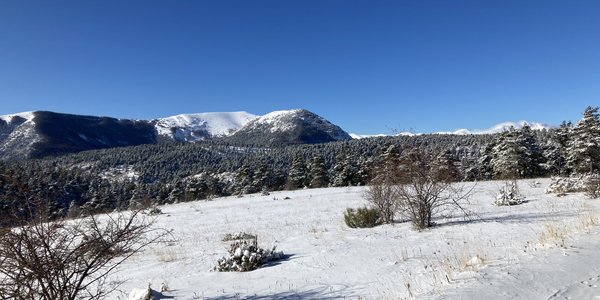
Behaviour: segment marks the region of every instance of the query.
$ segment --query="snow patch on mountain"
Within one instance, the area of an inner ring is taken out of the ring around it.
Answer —
[[[28,152],[32,144],[40,140],[39,136],[35,129],[34,112],[24,112],[20,113],[4,115],[0,116],[0,126],[0,139],[0,156],[6,153],[11,152],[22,154],[24,154]]]
[[[30,111],[31,112],[23,112],[14,114],[2,115],[1,114],[0,119],[5,121],[7,124],[11,124],[16,116],[20,118],[25,119],[25,122],[33,122],[34,117],[34,112]]]
[[[294,125],[287,120],[292,117],[297,116],[304,121],[305,119],[302,115],[303,109],[294,109],[292,110],[287,110],[275,111],[267,114],[256,119],[252,124],[252,125],[256,126],[264,124],[268,124],[270,126],[269,129],[272,132],[279,132],[286,131],[292,129]]]
[[[432,134],[460,135],[472,135],[494,134],[503,132],[508,130],[512,127],[516,129],[520,129],[527,125],[533,130],[539,130],[556,128],[556,126],[547,125],[547,124],[522,120],[518,122],[504,122],[487,129],[477,129],[473,130],[465,129],[458,129],[454,131],[449,131],[435,132]],[[372,135],[366,134],[350,134],[353,139],[358,139],[374,137],[391,136],[414,136],[423,135],[423,133],[403,132],[395,134],[376,134]]]
[[[362,139],[367,138],[380,137],[384,137],[389,135],[383,134],[370,134],[372,135],[366,134],[360,134],[350,133],[350,136],[354,139]]]
[[[155,126],[159,135],[169,136],[182,141],[196,141],[212,137],[227,136],[233,133],[237,130],[245,125],[250,121],[256,119],[258,116],[242,111],[238,112],[212,112],[206,113],[184,114],[163,118],[156,120]]]
[[[517,129],[523,128],[525,126],[529,126],[533,130],[537,130],[550,129],[555,127],[541,123],[531,122],[523,120],[518,122],[506,122],[498,124],[490,128],[482,130],[477,130],[459,129],[452,132],[438,132],[438,134],[452,134],[457,135],[480,134],[491,134],[500,133],[509,130],[511,127]]]

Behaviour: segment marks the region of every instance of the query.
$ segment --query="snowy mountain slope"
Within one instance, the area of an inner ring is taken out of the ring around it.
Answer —
[[[418,232],[407,222],[362,229],[350,229],[343,222],[343,212],[348,207],[360,207],[367,204],[363,198],[364,187],[313,189],[273,192],[268,197],[259,194],[161,206],[163,213],[158,216],[158,227],[173,229],[175,243],[153,245],[143,253],[132,258],[113,279],[126,281],[122,288],[127,293],[134,288],[145,288],[149,283],[157,290],[166,281],[171,291],[164,294],[175,299],[273,299],[281,298],[300,299],[405,299],[409,298],[474,299],[548,299],[554,294],[600,296],[600,290],[590,287],[600,271],[596,263],[600,250],[599,227],[588,221],[595,217],[597,225],[600,202],[586,199],[581,193],[573,193],[561,198],[544,193],[544,186],[550,182],[542,178],[540,187],[533,185],[533,180],[520,180],[519,185],[528,202],[518,206],[498,207],[492,204],[502,182],[481,182],[476,185],[469,207],[474,217],[468,220],[460,217],[435,218],[437,226]],[[288,255],[287,259],[247,273],[209,272],[217,259],[226,254],[228,243],[222,241],[224,235],[241,231],[258,235],[259,244],[267,249],[274,246]]]
[[[228,136],[258,116],[243,111],[241,112],[218,112],[206,113],[184,114],[158,119],[155,122],[155,126],[159,135],[167,136],[176,140],[184,142],[191,142],[214,137]]]
[[[541,123],[531,122],[523,120],[518,122],[506,122],[498,124],[490,128],[483,130],[477,130],[459,129],[452,132],[437,132],[440,134],[454,134],[458,135],[477,134],[491,134],[500,133],[510,129],[512,127],[516,129],[519,129],[527,125],[533,130],[537,130],[550,129],[554,127]]]
[[[301,109],[276,111],[257,118],[251,121],[232,135],[229,140],[239,143],[262,145],[270,146],[275,145],[308,144],[321,143],[345,140],[349,140],[353,138],[338,126],[331,123],[327,120],[307,110]]]
[[[519,129],[526,125],[527,125],[533,130],[537,130],[550,129],[555,128],[555,126],[551,126],[543,123],[531,122],[523,120],[518,122],[504,122],[493,126],[487,129],[480,130],[480,129],[471,130],[467,129],[458,129],[454,131],[450,131],[436,132],[432,134],[436,134],[465,135],[476,134],[493,134],[500,133],[504,131],[508,130],[512,127]],[[350,134],[354,139],[358,139],[371,137],[388,136],[411,136],[422,135],[423,133],[402,132],[402,133],[386,135],[386,134],[369,135],[361,134]]]
[[[33,157],[43,157],[96,149],[158,143],[165,141],[193,142],[206,139],[218,138],[234,140],[239,144],[287,145],[292,144],[317,143],[352,139],[349,135],[340,128],[319,116],[306,110],[276,111],[261,117],[245,112],[204,113],[186,114],[152,120],[132,120],[103,117],[66,114],[42,111],[29,112],[0,116],[0,158],[16,157],[20,158]]]
[[[24,112],[20,113],[0,116],[0,158],[4,157],[4,153],[16,153],[24,156],[28,155],[32,145],[40,140],[40,135],[36,132],[34,120],[35,116],[34,112]]]
[[[7,123],[23,123],[23,121],[19,119],[24,119],[26,123],[27,122],[32,122],[34,118],[34,112],[29,111],[31,112],[24,112],[13,114],[6,115],[2,115],[0,116],[0,120],[2,120]]]
[[[57,155],[95,149],[129,146],[152,143],[156,143],[156,129],[147,121],[140,121],[91,116],[87,116],[57,113],[45,111],[36,111],[24,113],[0,116],[0,158],[6,158],[10,157],[23,158],[33,157],[37,158],[52,155]]]

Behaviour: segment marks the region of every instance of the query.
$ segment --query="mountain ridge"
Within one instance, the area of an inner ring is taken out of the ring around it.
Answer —
[[[223,112],[184,114],[151,120],[120,119],[108,117],[77,115],[45,111],[32,111],[0,116],[0,158],[38,158],[97,149],[169,142],[194,142],[213,139],[245,145],[273,146],[318,143],[352,139],[349,135],[338,126],[307,110],[297,108],[296,110],[278,111],[262,116],[258,116],[247,112]]]

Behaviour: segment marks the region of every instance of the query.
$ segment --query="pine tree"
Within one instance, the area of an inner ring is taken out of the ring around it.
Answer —
[[[521,175],[520,162],[519,147],[517,143],[518,132],[512,127],[510,129],[502,133],[497,140],[492,150],[492,157],[490,161],[490,165],[493,171],[494,177],[499,178],[517,178]]]
[[[303,156],[300,152],[294,156],[291,168],[289,172],[287,185],[288,189],[297,189],[302,188],[306,186],[307,180],[307,175],[305,161]]]
[[[273,174],[271,169],[266,162],[261,162],[259,167],[255,172],[253,181],[253,185],[257,190],[264,191],[268,191],[273,189]]]
[[[256,188],[253,184],[253,174],[251,169],[249,165],[245,164],[238,172],[235,177],[234,186],[234,194],[248,194],[256,192]]]
[[[325,160],[322,154],[314,155],[309,165],[310,182],[309,186],[312,188],[316,188],[327,187],[329,180],[325,164]]]
[[[512,128],[502,133],[499,138],[495,141],[495,145],[492,149],[492,156],[490,162],[495,178],[513,179],[521,177],[528,177],[541,175],[541,165],[543,161],[542,151],[532,133],[531,129],[526,125],[520,131]]]
[[[542,169],[541,165],[542,165],[544,161],[543,152],[536,139],[531,129],[527,124],[518,131],[517,142],[520,148],[520,154],[523,156],[521,162],[522,163],[521,168],[522,168],[521,173],[523,177],[528,177],[539,176],[543,175]]]
[[[206,181],[202,175],[197,177],[193,177],[187,181],[185,195],[186,200],[193,200],[202,199],[206,198],[206,194],[208,189]]]
[[[182,181],[178,180],[177,180],[173,186],[171,190],[167,199],[168,203],[177,203],[183,200],[184,196],[184,189]]]
[[[595,172],[600,166],[600,119],[598,113],[598,107],[587,107],[583,114],[583,118],[579,121],[573,130],[572,135],[567,144],[567,164],[570,169],[577,173]]]
[[[356,168],[351,158],[349,147],[345,146],[343,150],[336,158],[336,163],[333,168],[332,181],[332,185],[338,187],[349,186],[354,184],[356,180]]]

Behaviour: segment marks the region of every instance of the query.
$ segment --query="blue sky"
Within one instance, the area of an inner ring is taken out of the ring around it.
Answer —
[[[3,0],[0,4],[0,114],[41,110],[131,118],[154,118],[183,113],[218,111],[246,111],[260,115],[279,109],[305,108],[325,117],[351,133],[389,133],[393,130],[423,132],[451,130],[459,128],[483,129],[504,121],[526,120],[556,124],[564,120],[578,120],[586,105],[600,105],[600,1],[355,1],[351,0],[201,1],[184,0],[176,1],[55,1]]]

